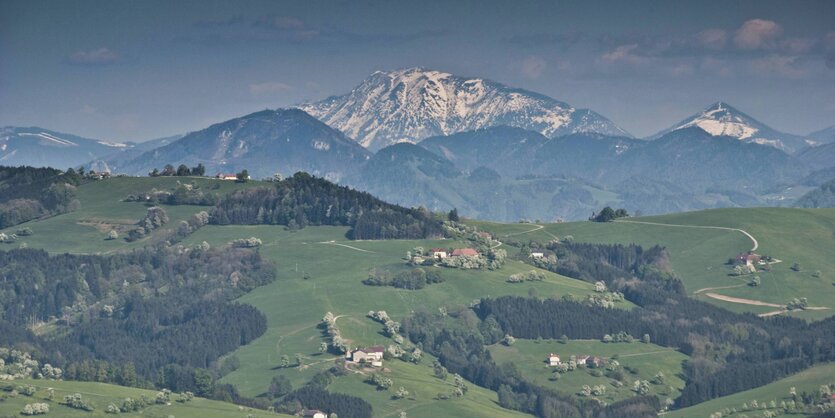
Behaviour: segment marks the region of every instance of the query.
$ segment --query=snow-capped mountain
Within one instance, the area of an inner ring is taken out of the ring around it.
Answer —
[[[712,136],[724,136],[734,138],[747,143],[754,143],[774,147],[789,153],[793,153],[805,148],[808,144],[802,137],[777,131],[758,121],[724,102],[718,102],[711,105],[701,112],[689,117],[670,128],[660,132],[648,139],[657,139],[670,132],[697,126]]]
[[[205,129],[190,133],[168,144],[143,153],[128,161],[108,161],[108,166],[116,172],[143,175],[155,168],[162,169],[166,164],[195,166],[200,163],[205,164],[208,175],[218,172],[233,173],[246,168],[252,176],[257,178],[270,176],[277,172],[287,175],[302,171],[337,181],[346,174],[355,170],[371,156],[369,152],[341,133],[298,109],[277,109],[258,112],[212,125]]]
[[[130,147],[129,144],[115,143],[80,137],[36,127],[5,127],[0,129],[0,164],[9,166],[28,165],[38,167],[44,167],[48,166],[62,169],[78,166],[93,159],[108,155]]]
[[[486,79],[461,77],[449,73],[421,68],[410,68],[401,70],[374,73],[346,95],[330,97],[321,101],[299,107],[373,151],[398,142],[416,142],[429,137],[479,129],[492,126],[507,125],[535,131],[549,137],[573,133],[588,132],[616,136],[631,136],[605,117],[587,109],[577,109],[565,103],[537,93],[509,87]]]

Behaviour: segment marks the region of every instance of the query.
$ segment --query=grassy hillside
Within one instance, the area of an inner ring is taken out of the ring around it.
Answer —
[[[112,229],[126,228],[134,224],[145,215],[147,207],[144,203],[122,201],[130,194],[148,192],[154,189],[173,192],[180,183],[193,184],[207,192],[224,194],[239,188],[252,186],[259,182],[250,182],[245,184],[208,178],[186,177],[130,177],[126,178],[115,178],[88,183],[78,187],[76,197],[81,203],[79,210],[38,221],[29,222],[1,231],[9,233],[23,227],[28,227],[33,231],[33,235],[19,238],[15,244],[0,244],[0,249],[13,248],[22,244],[56,253],[104,253],[117,250],[141,247],[154,239],[165,234],[179,222],[202,210],[209,210],[206,206],[179,205],[175,206],[163,205],[170,219],[168,224],[144,239],[130,243],[122,239],[105,240],[107,233]]]
[[[101,383],[39,380],[17,380],[11,383],[18,385],[32,384],[38,391],[31,397],[21,395],[11,396],[6,392],[0,392],[0,396],[6,396],[0,404],[0,414],[17,417],[26,404],[37,403],[48,403],[50,411],[46,416],[53,417],[97,417],[114,416],[105,412],[109,404],[121,405],[125,398],[139,399],[143,395],[153,401],[158,391],[131,388]],[[228,403],[198,398],[185,403],[176,402],[178,395],[172,393],[170,405],[150,405],[139,412],[119,414],[123,416],[194,418],[234,418],[287,416],[241,407]],[[95,410],[91,412],[71,408],[61,404],[65,395],[70,395],[80,393],[84,401],[93,405]],[[48,400],[48,388],[54,389],[54,400]]]
[[[436,246],[465,246],[464,242],[440,241],[346,241],[344,235],[347,229],[339,227],[318,227],[292,232],[276,226],[207,226],[192,235],[185,243],[207,242],[213,245],[223,245],[233,239],[254,236],[262,240],[261,254],[277,263],[279,280],[242,297],[241,301],[255,306],[268,317],[268,330],[265,335],[234,353],[241,361],[241,368],[223,379],[235,385],[246,395],[256,395],[264,392],[273,376],[283,374],[296,386],[303,384],[319,370],[330,368],[337,357],[317,351],[324,335],[317,325],[328,310],[338,317],[337,325],[353,347],[377,344],[388,345],[393,343],[382,334],[382,326],[365,316],[369,310],[385,310],[395,320],[401,320],[411,312],[424,309],[434,311],[442,307],[465,306],[475,299],[488,296],[537,294],[542,297],[556,297],[567,294],[583,296],[592,292],[592,285],[546,272],[545,281],[511,285],[505,281],[510,274],[531,270],[531,266],[511,260],[499,271],[469,271],[439,268],[446,281],[417,290],[367,286],[360,283],[374,266],[396,270],[406,268],[403,258],[406,252],[418,245],[428,248]],[[434,401],[432,397],[441,392],[449,392],[452,384],[432,377],[431,359],[426,358],[418,367],[396,360],[386,363],[396,388],[401,385],[417,395],[417,400],[390,401],[390,392],[377,392],[371,385],[361,384],[362,376],[338,378],[332,389],[358,395],[373,402],[376,413],[382,416],[395,415],[404,408],[431,411],[435,408],[451,407],[447,414],[458,416],[502,416],[509,413],[484,400],[495,399],[496,394],[473,386],[464,399],[456,401]],[[281,356],[288,355],[294,365],[296,352],[304,355],[305,368],[277,369]]]
[[[660,243],[670,251],[672,267],[682,279],[687,289],[693,296],[735,311],[753,312],[759,314],[778,311],[780,307],[751,305],[757,301],[781,306],[794,297],[807,297],[810,306],[828,308],[821,310],[808,310],[790,314],[809,319],[824,318],[835,313],[835,209],[760,208],[756,209],[722,209],[629,219],[622,222],[606,223],[580,222],[540,225],[528,224],[492,224],[475,222],[483,229],[520,241],[530,239],[545,242],[556,237],[573,236],[576,241],[598,243],[637,243],[646,246]],[[740,277],[729,276],[731,269],[726,263],[728,259],[753,247],[753,241],[741,232],[721,229],[684,227],[671,225],[705,226],[741,229],[751,234],[758,242],[757,254],[768,255],[783,261],[772,266],[772,272],[760,271],[750,276]],[[709,297],[708,293],[753,301],[746,303],[732,303]],[[757,288],[745,285],[753,275],[761,277],[762,285]],[[791,269],[793,263],[798,263],[802,270],[798,272]],[[657,223],[662,225],[634,223],[630,221]]]
[[[511,347],[497,344],[490,347],[491,354],[498,363],[513,363],[523,376],[543,386],[569,393],[578,393],[584,385],[606,385],[606,394],[597,398],[609,403],[635,396],[630,385],[636,380],[651,380],[659,372],[663,373],[665,380],[663,384],[653,385],[650,393],[659,396],[662,401],[667,398],[675,399],[684,385],[684,381],[679,376],[682,370],[682,363],[686,360],[687,356],[669,348],[639,342],[627,343],[603,343],[599,341],[585,340],[568,341],[564,344],[553,340],[536,341],[518,339]],[[545,363],[546,357],[549,353],[557,353],[564,362],[572,355],[591,355],[609,359],[615,358],[621,365],[626,383],[619,388],[611,384],[614,380],[603,375],[598,377],[591,374],[594,369],[581,368],[562,374],[557,382],[549,380],[554,370]],[[622,368],[630,367],[634,373]]]
[[[761,405],[765,402],[770,403],[773,399],[778,405],[783,401],[787,402],[793,398],[789,395],[790,387],[795,387],[797,394],[817,392],[820,386],[826,384],[835,384],[835,362],[816,366],[791,376],[761,387],[708,401],[698,405],[664,414],[668,417],[707,418],[713,413],[722,411],[726,408],[736,408],[738,412],[727,416],[738,417],[744,414],[751,416],[753,412],[742,412],[742,406],[747,403],[750,407],[754,399]],[[796,416],[804,416],[800,413]]]
[[[264,394],[273,376],[285,375],[297,389],[319,372],[330,368],[339,357],[319,350],[326,337],[318,326],[326,311],[337,316],[336,324],[352,347],[394,343],[382,333],[384,326],[366,317],[368,311],[385,310],[394,321],[401,321],[412,312],[466,306],[476,299],[508,295],[559,297],[569,294],[581,297],[594,292],[591,284],[546,272],[543,282],[506,283],[509,275],[531,270],[531,266],[511,259],[498,271],[469,271],[436,267],[446,281],[415,291],[361,284],[374,267],[395,271],[407,270],[403,255],[414,247],[463,247],[472,245],[466,241],[442,240],[348,241],[345,237],[348,227],[310,227],[294,232],[279,226],[206,226],[189,236],[182,244],[189,245],[205,242],[220,248],[234,239],[256,237],[263,240],[259,252],[278,266],[278,280],[241,297],[240,302],[253,305],[268,317],[268,330],[263,336],[229,355],[239,358],[241,367],[221,380],[234,385],[246,396]],[[832,315],[835,311],[835,209],[725,209],[629,219],[611,223],[577,222],[539,225],[470,222],[481,229],[491,231],[502,241],[548,240],[570,236],[583,243],[635,243],[646,246],[661,244],[669,249],[673,269],[681,277],[690,295],[733,310],[761,314],[775,311],[793,297],[806,297],[812,307],[829,308],[790,313],[803,318],[816,319]],[[156,190],[173,190],[183,181],[217,194],[259,183],[240,184],[210,179],[163,177],[155,178],[118,178],[85,184],[76,191],[82,207],[74,212],[24,224],[34,232],[12,244],[0,244],[0,250],[24,244],[53,252],[104,253],[143,246],[163,236],[180,221],[208,206],[165,206],[171,221],[146,239],[131,243],[121,239],[105,241],[106,233],[116,225],[132,225],[146,214],[146,204],[122,201],[128,194]],[[524,375],[546,386],[575,394],[582,385],[607,384],[607,403],[632,396],[629,386],[618,389],[608,383],[611,379],[592,376],[584,369],[568,373],[555,383],[549,380],[550,372],[541,361],[549,351],[567,355],[580,353],[610,357],[617,354],[622,365],[637,368],[637,375],[626,374],[629,380],[649,380],[660,370],[668,379],[664,385],[652,385],[652,392],[675,399],[683,383],[678,376],[685,355],[647,344],[604,344],[594,341],[572,341],[567,344],[518,340],[515,345],[489,347],[498,362],[513,362]],[[383,392],[364,382],[370,372],[361,370],[335,379],[329,390],[358,396],[372,403],[376,416],[398,416],[402,410],[414,416],[498,417],[514,414],[497,406],[497,393],[471,385],[467,395],[458,400],[438,400],[437,395],[452,390],[452,378],[442,381],[433,375],[431,356],[426,355],[418,365],[395,360],[386,361],[383,374],[394,381],[393,388]],[[743,232],[712,227],[743,229],[756,239],[759,253],[782,260],[769,272],[758,272],[762,282],[760,287],[746,286],[748,278],[731,277],[727,259],[755,245]],[[66,389],[103,397],[136,390],[102,385],[102,389],[74,387]],[[192,416],[188,410],[207,400],[168,407],[187,409],[142,416]],[[392,400],[392,394],[401,385],[411,393],[406,399]],[[0,411],[12,404],[11,414],[22,409],[18,399],[0,403]],[[279,368],[284,355],[291,359],[291,367]],[[295,366],[296,355],[302,356],[302,366]],[[511,256],[516,248],[502,244]],[[620,302],[619,308],[632,308],[629,302]],[[707,294],[735,299],[723,301]],[[800,271],[789,268],[798,262]]]

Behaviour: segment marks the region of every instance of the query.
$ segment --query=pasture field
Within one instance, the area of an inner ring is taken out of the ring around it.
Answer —
[[[412,312],[469,305],[474,299],[507,295],[536,295],[540,297],[559,297],[568,293],[581,297],[593,292],[591,284],[546,272],[543,282],[506,283],[510,274],[532,270],[532,266],[510,259],[501,270],[493,271],[471,271],[433,267],[439,270],[446,282],[430,285],[420,290],[406,290],[389,287],[368,286],[361,283],[375,267],[397,270],[407,268],[404,259],[406,252],[415,247],[463,247],[467,243],[445,240],[349,241],[345,239],[346,227],[309,227],[293,233],[280,226],[206,226],[190,236],[183,244],[194,244],[205,241],[214,246],[223,245],[236,238],[256,237],[262,239],[261,254],[276,263],[279,279],[242,297],[239,301],[254,305],[268,317],[268,331],[263,336],[233,353],[241,361],[241,368],[224,378],[223,382],[233,384],[246,395],[254,396],[264,392],[273,376],[283,374],[297,387],[310,379],[317,371],[332,367],[337,356],[319,353],[319,345],[326,339],[318,326],[326,311],[338,316],[336,325],[355,347],[379,344],[387,346],[392,343],[382,332],[384,327],[366,316],[369,310],[385,310],[395,320],[400,321]],[[416,382],[406,389],[419,391],[417,409],[468,404],[467,398],[481,396],[494,397],[495,393],[472,386],[464,400],[436,401],[431,398],[450,384],[432,380],[431,360],[425,359],[418,367],[396,360],[385,362],[398,387],[398,378]],[[372,400],[376,412],[385,416],[397,413],[406,401],[390,402],[390,393],[377,394],[371,385],[357,384],[356,379],[341,377],[331,387],[350,394],[363,389],[363,397]],[[498,406],[489,401],[480,408],[474,404],[460,408],[462,416],[490,416]],[[288,355],[295,366],[295,354],[304,356],[303,367],[279,368],[281,356]],[[621,302],[621,307],[628,308],[632,304]]]
[[[78,210],[41,220],[32,221],[3,230],[2,232],[11,233],[23,227],[30,227],[34,233],[30,236],[20,237],[15,244],[0,244],[0,249],[15,248],[23,244],[33,248],[43,249],[52,253],[76,253],[81,254],[106,253],[114,251],[141,247],[166,234],[181,221],[200,211],[210,209],[205,206],[177,205],[162,205],[170,219],[168,224],[154,232],[144,239],[129,243],[122,239],[125,235],[121,233],[119,239],[105,240],[107,233],[112,229],[127,230],[145,216],[148,206],[141,202],[128,202],[122,201],[130,194],[148,192],[154,189],[174,191],[179,184],[192,184],[207,192],[225,194],[240,188],[256,186],[259,182],[239,183],[208,178],[188,177],[120,177],[111,179],[89,182],[78,187],[76,194],[81,206]]]
[[[7,384],[23,385],[30,384],[36,387],[37,391],[31,398],[20,394],[13,397],[6,392],[0,392],[0,396],[7,395],[6,399],[0,402],[0,414],[17,417],[26,404],[37,403],[48,403],[50,411],[46,416],[51,417],[109,417],[115,415],[106,413],[107,406],[112,403],[120,407],[125,398],[139,399],[143,395],[153,402],[158,391],[124,387],[102,383],[86,382],[39,380],[25,379],[2,383]],[[176,402],[178,395],[172,393],[170,405],[162,404],[151,404],[139,412],[118,414],[121,416],[138,416],[154,418],[165,418],[171,416],[178,418],[233,418],[289,416],[241,407],[228,403],[198,398],[185,403]],[[95,410],[90,412],[71,408],[61,404],[65,395],[70,395],[80,393],[84,401],[93,405]],[[48,400],[48,388],[52,388],[54,392],[53,400]]]
[[[545,387],[567,393],[579,393],[583,385],[605,385],[606,394],[597,398],[609,403],[635,396],[631,384],[636,380],[644,380],[651,381],[658,372],[664,373],[664,381],[660,384],[652,384],[650,394],[659,396],[662,402],[667,398],[676,399],[685,382],[679,377],[682,371],[682,363],[689,357],[672,349],[637,341],[632,343],[605,343],[595,340],[570,340],[564,344],[556,340],[539,340],[517,339],[512,346],[497,344],[488,347],[497,363],[513,363],[523,376]],[[595,376],[591,374],[595,369],[605,373],[605,368],[592,369],[583,367],[561,374],[558,381],[550,381],[554,368],[547,365],[546,356],[550,353],[558,354],[563,362],[567,362],[571,355],[591,355],[609,359],[614,359],[618,362],[625,381],[621,388],[612,384],[614,379],[604,376]]]
[[[835,215],[835,209],[751,208],[741,209],[720,209],[627,219],[608,223],[581,222],[546,224],[496,224],[484,222],[471,222],[480,228],[494,233],[500,240],[505,237],[520,241],[532,239],[541,242],[570,235],[579,242],[637,244],[648,246],[659,244],[669,249],[673,270],[680,276],[691,295],[734,311],[761,314],[775,311],[779,308],[721,301],[706,295],[710,293],[779,305],[783,305],[794,297],[807,297],[809,305],[828,309],[792,312],[790,315],[812,320],[824,318],[835,314]],[[750,276],[736,277],[730,275],[731,268],[725,263],[736,254],[753,249],[753,241],[741,232],[721,229],[683,227],[670,225],[708,226],[741,229],[752,235],[758,242],[757,254],[771,256],[782,261],[771,266],[771,271],[760,271]],[[753,287],[745,285],[753,275],[761,277],[761,286]],[[791,268],[797,262],[801,271],[795,271]],[[630,221],[657,223],[662,225],[634,223]]]
[[[773,399],[778,406],[783,401],[789,402],[792,398],[789,393],[791,387],[795,387],[797,395],[804,392],[813,393],[818,391],[821,385],[830,384],[835,384],[835,363],[827,363],[814,366],[801,372],[761,387],[704,402],[697,405],[667,413],[665,417],[686,418],[708,418],[711,414],[722,411],[726,408],[732,409],[736,408],[738,412],[727,416],[736,417],[743,415],[752,416],[756,414],[750,411],[742,411],[743,405],[747,403],[750,408],[752,401],[756,400],[760,406],[765,402],[770,403]],[[791,416],[803,416],[806,414],[798,413]]]

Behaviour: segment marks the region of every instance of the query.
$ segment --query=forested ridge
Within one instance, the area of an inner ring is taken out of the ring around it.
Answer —
[[[367,193],[358,191],[300,172],[289,178],[264,187],[255,187],[238,191],[224,198],[211,211],[211,222],[218,225],[237,224],[269,224],[284,225],[291,229],[302,228],[306,226],[325,225],[351,226],[348,237],[352,239],[395,239],[424,238],[442,235],[441,222],[426,210],[406,208],[384,202]]]
[[[238,397],[233,388],[214,384],[219,372],[209,370],[219,357],[260,336],[266,331],[266,317],[253,307],[232,302],[236,297],[275,279],[275,267],[262,259],[257,251],[249,249],[225,248],[213,249],[202,245],[191,248],[180,246],[147,248],[105,256],[68,254],[52,256],[41,250],[21,249],[0,253],[0,303],[3,319],[0,323],[0,344],[27,344],[45,361],[65,369],[65,378],[109,382],[133,386],[157,385],[183,391],[187,390],[209,397]],[[59,331],[43,338],[34,335],[25,328],[42,322],[57,326]]]
[[[75,198],[75,188],[82,180],[81,176],[71,170],[65,173],[54,168],[12,167],[0,166],[0,229],[5,228],[38,218],[68,212],[80,205]]]

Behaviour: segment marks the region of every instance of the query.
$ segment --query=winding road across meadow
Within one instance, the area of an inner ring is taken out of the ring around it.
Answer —
[[[739,232],[745,235],[752,241],[753,245],[750,251],[757,251],[759,244],[756,238],[746,231],[741,229],[735,228],[712,226],[689,225],[673,224],[641,221],[623,220],[617,220],[614,222],[625,223],[644,224],[649,225],[690,228],[707,229],[714,229],[732,231]]]

